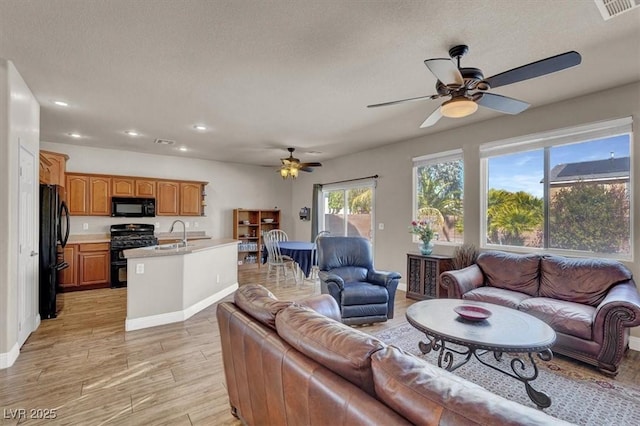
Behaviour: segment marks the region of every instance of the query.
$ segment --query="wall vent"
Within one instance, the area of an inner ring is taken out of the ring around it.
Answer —
[[[164,145],[174,145],[175,143],[175,141],[166,139],[161,139],[159,138],[155,140],[154,143]]]
[[[604,20],[608,20],[614,17],[631,10],[640,6],[640,0],[594,0]]]

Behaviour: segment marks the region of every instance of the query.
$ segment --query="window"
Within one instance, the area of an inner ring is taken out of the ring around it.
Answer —
[[[433,223],[434,239],[440,243],[463,243],[463,162],[461,149],[433,155],[413,158],[414,203],[413,212],[413,220],[427,219]],[[414,236],[414,241],[418,242],[417,237]]]
[[[483,247],[503,246],[532,248],[565,254],[602,255],[606,257],[631,259],[632,189],[631,150],[632,144],[631,117],[484,145],[480,150],[484,182],[483,213],[483,232],[486,236]]]
[[[373,240],[373,213],[375,180],[360,180],[356,183],[345,183],[322,185],[320,208],[321,214],[319,218],[320,230],[328,231],[333,236],[361,236]]]

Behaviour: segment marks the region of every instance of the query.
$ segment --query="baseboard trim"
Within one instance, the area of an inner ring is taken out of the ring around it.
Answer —
[[[125,324],[125,331],[131,331],[172,323],[185,321],[192,316],[234,292],[240,286],[236,283],[208,297],[181,311],[176,311],[167,313],[132,319],[126,319]]]
[[[5,369],[11,367],[14,363],[18,357],[20,352],[18,343],[16,342],[9,352],[5,353],[0,353],[0,369]]]
[[[397,288],[397,290],[400,290],[405,292],[407,291],[407,287],[406,283],[400,282],[399,281]]]
[[[629,336],[629,347],[631,350],[640,351],[640,337]]]

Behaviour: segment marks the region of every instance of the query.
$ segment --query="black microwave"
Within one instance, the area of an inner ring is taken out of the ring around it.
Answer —
[[[111,216],[116,217],[155,217],[155,198],[142,198],[120,197],[112,197]]]

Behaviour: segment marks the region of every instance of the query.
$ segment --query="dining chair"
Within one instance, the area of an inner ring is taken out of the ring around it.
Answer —
[[[291,267],[291,272],[295,282],[298,283],[296,267],[296,263],[291,257],[281,254],[279,242],[288,240],[285,232],[280,230],[272,230],[264,234],[264,241],[267,252],[267,265],[268,263],[267,279],[269,278],[273,267],[276,272],[276,284],[279,284],[280,274],[280,269],[282,269],[285,282],[287,278],[286,268]]]
[[[314,240],[314,244],[313,248],[311,252],[311,263],[312,267],[311,268],[310,279],[315,280],[318,278],[318,274],[319,268],[318,269],[317,249],[318,238],[326,237],[330,236],[330,232],[325,230],[326,231],[321,231],[315,236]]]

